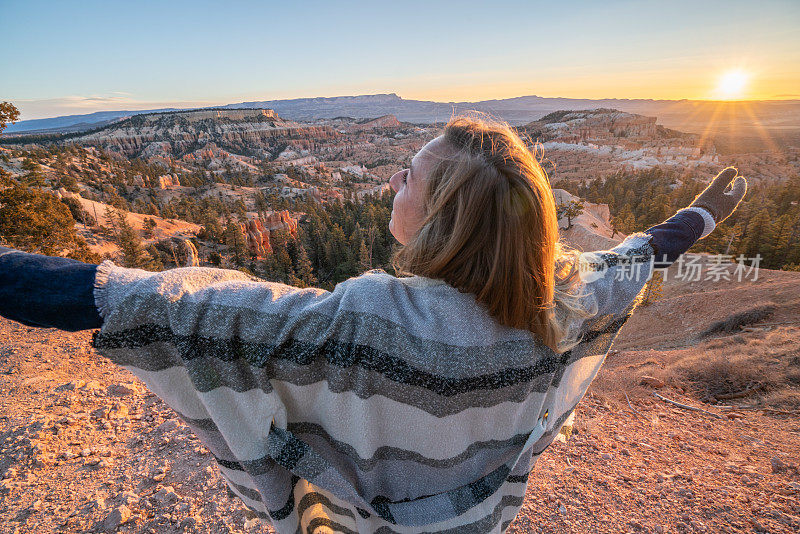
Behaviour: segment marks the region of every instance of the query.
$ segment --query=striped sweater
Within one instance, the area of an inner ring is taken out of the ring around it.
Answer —
[[[97,268],[94,296],[103,324],[93,343],[100,353],[128,369],[171,406],[213,453],[230,488],[245,504],[282,533],[311,532],[410,533],[433,532],[483,533],[504,531],[523,505],[529,472],[587,390],[620,328],[632,313],[637,296],[649,278],[648,268],[655,252],[650,234],[636,233],[610,251],[599,252],[591,266],[603,272],[585,278],[578,288],[590,318],[565,317],[582,342],[561,355],[540,344],[532,333],[499,325],[472,294],[462,293],[442,281],[419,277],[397,278],[377,269],[341,283],[331,292],[255,280],[238,271],[186,267],[157,273],[118,267],[107,261]]]

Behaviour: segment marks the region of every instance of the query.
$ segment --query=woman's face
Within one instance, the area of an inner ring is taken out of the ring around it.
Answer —
[[[389,181],[391,187],[396,193],[393,203],[393,208],[389,228],[393,236],[403,245],[407,244],[420,228],[425,216],[425,184],[436,160],[433,154],[440,155],[444,150],[444,138],[440,136],[426,144],[412,159],[410,167],[394,174]]]

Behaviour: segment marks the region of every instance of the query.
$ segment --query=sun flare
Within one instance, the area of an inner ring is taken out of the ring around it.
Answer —
[[[719,81],[716,91],[718,97],[724,99],[736,99],[744,96],[744,90],[747,84],[749,77],[747,73],[741,70],[732,70],[723,74]]]

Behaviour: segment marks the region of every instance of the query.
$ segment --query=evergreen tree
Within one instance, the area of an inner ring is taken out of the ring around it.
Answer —
[[[335,223],[331,229],[328,240],[325,246],[325,251],[326,263],[332,270],[331,277],[335,283],[347,278],[350,271],[350,267],[347,263],[348,259],[348,244],[342,227]]]
[[[104,219],[106,223],[110,226],[110,231],[116,235],[118,226],[118,221],[119,215],[110,205],[106,205],[104,211]]]
[[[264,218],[265,214],[269,209],[269,205],[262,191],[255,191],[254,199],[255,207],[259,217]]]
[[[4,169],[0,168],[0,187],[8,187],[13,186],[16,182],[12,177],[11,173]]]
[[[4,101],[5,102],[0,103],[0,134],[2,134],[4,129],[10,124],[14,123],[18,120],[20,115],[19,111],[12,103]]]
[[[362,272],[368,270],[372,268],[370,254],[365,242],[362,239],[360,242],[358,254],[359,260],[359,268]]]
[[[773,236],[773,242],[769,252],[769,263],[781,266],[788,263],[793,227],[796,223],[792,218],[790,214],[786,213],[777,219],[774,224],[772,232]]]
[[[154,237],[154,231],[157,225],[154,219],[148,217],[144,219],[144,227],[143,231],[144,233],[144,237],[150,239]]]
[[[756,216],[751,219],[747,227],[744,237],[744,242],[740,251],[747,257],[753,257],[760,252],[762,257],[768,258],[772,251],[770,249],[773,241],[772,230],[772,221],[769,213],[766,209],[762,209]]]
[[[371,269],[373,264],[374,250],[375,241],[378,236],[378,229],[374,224],[372,220],[368,220],[369,224],[368,226],[366,242],[365,243],[368,248],[368,260],[369,268]]]
[[[119,245],[123,255],[123,264],[125,267],[146,269],[151,270],[157,270],[164,267],[159,262],[155,260],[145,249],[141,238],[136,230],[128,223],[126,215],[122,212],[117,212],[117,244]]]
[[[294,263],[294,271],[295,275],[302,283],[301,287],[312,287],[316,286],[318,282],[313,272],[313,267],[306,250],[302,243],[298,242],[296,247],[297,253]]]
[[[576,200],[572,200],[567,203],[561,206],[561,213],[557,214],[559,218],[563,216],[567,218],[567,230],[573,227],[572,223],[573,219],[577,218],[584,210],[584,206],[582,202]]]
[[[277,280],[287,283],[294,277],[293,263],[288,250],[288,236],[286,232],[277,230],[270,233],[270,241],[272,248],[272,252],[271,256],[274,260],[274,267]]]
[[[211,251],[209,254],[208,258],[210,263],[216,267],[220,267],[222,263],[222,258],[220,254],[216,251]]]
[[[239,224],[232,220],[229,220],[224,231],[224,241],[232,255],[234,263],[237,267],[243,266],[249,254],[246,238]]]
[[[69,257],[83,261],[99,263],[100,258],[89,250],[85,242],[76,232],[75,221],[66,205],[58,200],[54,195],[17,184],[11,187],[0,191],[0,243],[29,252],[51,255],[59,255],[64,253]]]

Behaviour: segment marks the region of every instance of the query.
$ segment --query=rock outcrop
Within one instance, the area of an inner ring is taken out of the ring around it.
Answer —
[[[314,140],[325,139],[339,135],[333,128],[325,125],[307,125],[281,119],[271,109],[256,110],[207,110],[187,112],[177,112],[137,115],[109,126],[99,131],[76,138],[73,142],[95,146],[130,157],[155,158],[161,159],[178,158],[198,151],[209,145],[212,151],[218,147],[240,153],[268,150],[278,143],[291,143],[298,140]]]
[[[683,169],[703,167],[713,168],[719,164],[719,159],[712,143],[698,135],[675,131],[656,124],[656,118],[608,109],[597,109],[580,111],[557,111],[525,126],[522,130],[527,138],[540,142],[538,146],[543,152],[550,177],[561,179],[585,179],[589,171],[594,177],[623,170],[633,170],[669,166]]]
[[[398,128],[402,125],[395,115],[386,115],[359,123],[353,126],[353,129],[357,131],[368,130],[379,128]]]
[[[295,238],[297,234],[298,220],[291,217],[287,210],[281,210],[283,211],[270,212],[266,214],[262,224],[269,230],[282,230],[287,232]]]
[[[180,186],[179,177],[175,174],[166,174],[158,177],[158,185],[160,189],[166,189]]]
[[[265,229],[260,219],[254,219],[239,224],[246,238],[247,247],[250,252],[258,257],[263,257],[272,252],[270,240],[270,233],[269,229]]]
[[[538,131],[544,139],[569,143],[608,140],[616,138],[653,138],[657,136],[656,117],[650,117],[607,109],[597,109],[581,111],[558,111],[547,115],[538,121],[529,124],[527,128],[533,131]]]
[[[572,226],[568,228],[566,217],[562,217],[559,223],[559,229],[562,236],[569,245],[582,251],[605,250],[612,248],[622,241],[625,235],[618,232],[614,232],[611,225],[611,218],[608,204],[595,204],[585,201],[561,189],[553,189],[555,204],[566,204],[572,201],[580,201],[583,206],[583,212],[572,220]]]
[[[298,220],[291,217],[287,209],[282,211],[270,212],[265,215],[263,219],[258,217],[250,220],[244,223],[240,223],[240,227],[246,238],[248,250],[255,255],[259,257],[263,257],[272,252],[270,237],[272,232],[277,231],[284,231],[293,237],[297,237]]]
[[[156,242],[155,246],[159,251],[164,253],[167,257],[171,257],[177,267],[195,267],[199,265],[199,257],[198,252],[194,244],[188,239],[176,236],[166,239],[162,239]]]

